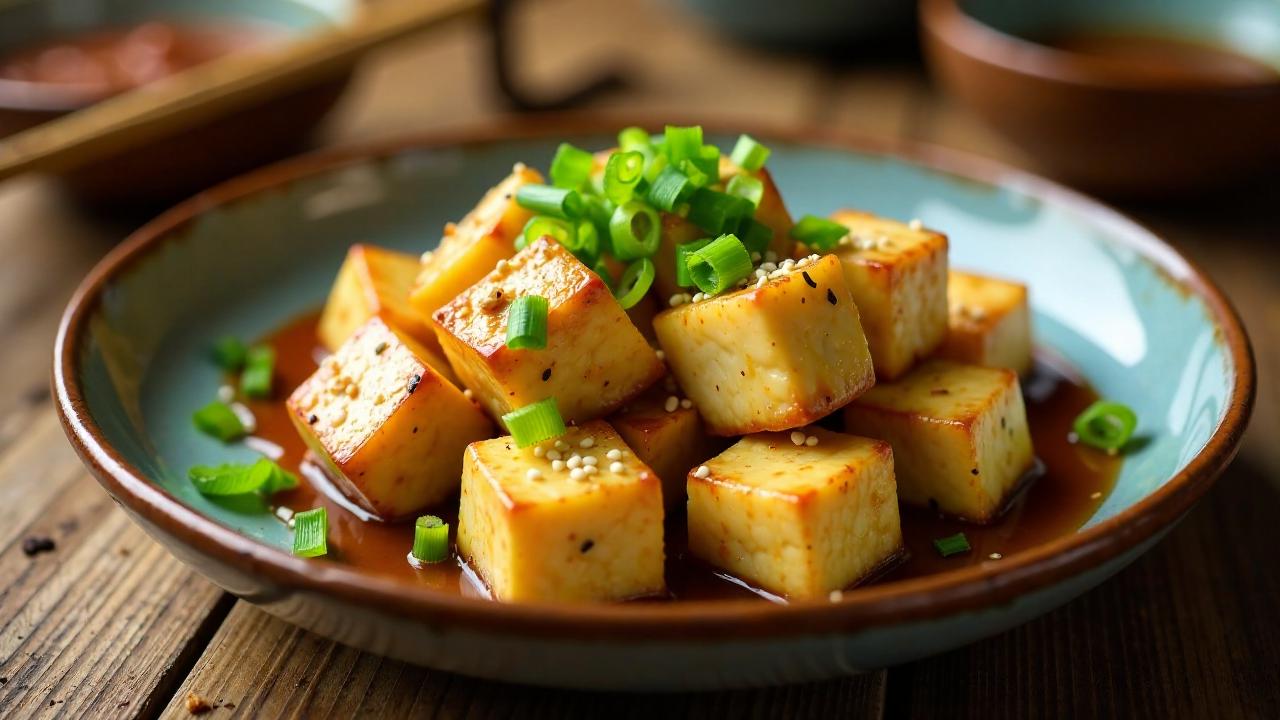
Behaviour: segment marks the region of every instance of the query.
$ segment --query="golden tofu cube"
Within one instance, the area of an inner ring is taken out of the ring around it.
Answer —
[[[455,372],[496,419],[514,409],[554,396],[564,420],[580,422],[605,415],[619,407],[662,377],[665,367],[599,277],[555,241],[545,238],[535,241],[434,315],[438,338]],[[538,295],[548,299],[547,344],[545,349],[513,349],[506,347],[508,306],[523,295]]]
[[[1033,365],[1031,323],[1026,285],[992,277],[951,270],[948,283],[949,329],[947,338],[937,356],[963,363],[1008,368],[1025,376]]]
[[[433,368],[442,360],[412,338],[375,316],[364,325],[293,392],[287,403],[290,417],[311,451],[325,462],[333,481],[352,501],[381,517],[391,519],[406,516],[444,500],[457,491],[464,450],[469,443],[491,436],[492,425],[481,409],[465,397],[457,387]]]
[[[866,330],[878,379],[887,381],[902,376],[918,360],[930,355],[945,339],[947,332],[947,295],[948,241],[946,235],[860,212],[843,210],[832,214],[831,219],[849,228],[850,234],[836,252],[844,267],[849,286]]]
[[[788,432],[750,435],[688,475],[688,525],[690,549],[694,555],[762,589],[795,599],[826,599],[832,591],[844,589],[875,574],[899,560],[904,552],[894,477],[894,454],[888,443],[811,428],[803,431],[804,438],[817,437],[817,445],[796,444]]]
[[[686,476],[690,469],[709,459],[724,448],[725,440],[708,435],[696,407],[683,407],[680,400],[685,400],[678,390],[671,391],[659,384],[609,418],[609,422],[634,451],[639,459],[655,471],[662,483],[667,508],[673,508],[684,504]]]
[[[594,421],[571,429],[557,441],[520,449],[509,436],[475,443],[466,449],[463,472],[457,541],[460,553],[488,586],[494,598],[503,601],[610,601],[664,593],[663,504],[659,479],[627,446],[606,422]],[[555,451],[577,468],[559,468],[549,456]],[[607,458],[612,451],[619,460]]]
[[[874,384],[874,373],[867,343],[838,258],[830,255],[816,260],[801,259],[791,271],[757,285],[663,311],[655,319],[655,330],[672,372],[696,406],[712,434],[726,436],[792,428],[808,424],[844,406]]]
[[[541,184],[544,178],[535,170],[518,163],[510,176],[488,191],[477,206],[458,223],[447,225],[439,246],[422,257],[420,270],[410,296],[411,304],[425,320],[438,309],[448,303],[491,271],[499,260],[508,259],[515,254],[515,243],[533,213],[517,204],[515,198],[518,189],[527,184]]]
[[[370,245],[356,244],[351,247],[334,283],[318,324],[317,333],[321,342],[333,352],[372,317],[377,316],[437,353],[440,351],[434,332],[426,318],[415,311],[408,301],[409,293],[419,269],[419,260],[416,256]],[[444,370],[451,374],[446,364]]]
[[[877,385],[845,409],[845,427],[848,432],[886,440],[894,447],[899,494],[903,501],[920,506],[934,506],[944,513],[979,523],[989,523],[1000,515],[1036,463],[1017,374],[1012,371],[933,360],[925,363],[897,382]]]

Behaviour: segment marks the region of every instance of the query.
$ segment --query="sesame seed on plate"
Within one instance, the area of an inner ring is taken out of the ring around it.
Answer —
[[[994,552],[989,554],[989,559],[993,560],[997,560],[1002,559],[1003,555],[998,552]]]
[[[680,400],[680,407],[684,409],[689,409],[693,407],[693,403],[691,399],[685,398]]]
[[[818,445],[819,439],[815,436],[809,436],[805,438],[805,446],[812,447]]]
[[[694,473],[694,478],[704,479],[710,476],[710,470],[707,466],[703,465],[697,468]]]
[[[664,405],[665,411],[669,413],[675,411],[679,405],[679,398],[673,395],[667,398]]]
[[[794,445],[799,446],[804,444],[806,439],[805,434],[799,431],[794,431],[790,433],[790,440]]]

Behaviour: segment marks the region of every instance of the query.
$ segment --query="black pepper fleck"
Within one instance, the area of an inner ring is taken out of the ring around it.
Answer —
[[[833,305],[833,306],[837,304],[837,299],[835,294],[833,290],[829,288],[826,295],[828,302]]]
[[[314,425],[318,421],[318,417],[315,413],[308,416],[308,424]]]
[[[806,283],[812,288],[817,288],[817,284],[810,276],[807,271],[803,271],[802,276]]]
[[[580,553],[585,553],[591,550],[594,546],[594,541],[590,539],[585,540],[580,547]]]
[[[388,345],[385,341],[378,343],[374,350],[375,355],[380,355],[387,349]]]
[[[547,368],[542,372],[541,378],[544,382],[549,380],[552,374],[552,368]]]
[[[412,429],[412,433],[414,434],[418,433],[419,429],[419,427],[418,426],[414,426]]]
[[[930,391],[931,395],[938,396],[943,396],[949,394],[949,390],[944,388],[935,388]]]
[[[416,374],[411,377],[408,383],[407,388],[408,393],[411,394],[415,392],[417,388],[421,381],[421,375]]]
[[[972,468],[971,470],[971,474],[975,476],[979,474],[979,472],[978,468]]]
[[[1006,428],[1007,425],[1006,418],[1002,417],[1000,421],[1000,424],[1002,429]]]
[[[23,542],[22,549],[25,555],[29,557],[46,552],[52,552],[56,547],[55,542],[50,538],[42,536],[33,536],[26,538]]]

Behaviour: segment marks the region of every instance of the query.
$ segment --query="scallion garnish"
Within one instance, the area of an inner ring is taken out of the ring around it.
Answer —
[[[751,202],[753,208],[758,208],[763,195],[764,186],[760,180],[749,175],[739,174],[732,177],[726,186],[726,193],[743,198]]]
[[[602,248],[599,232],[595,224],[589,220],[579,220],[576,225],[576,230],[572,242],[568,247],[575,256],[586,265],[593,265],[601,254]]]
[[[646,148],[652,150],[652,144],[650,136],[646,131],[638,127],[627,127],[620,131],[618,135],[618,146],[621,151],[635,151],[643,153]]]
[[[703,146],[703,132],[700,126],[681,127],[675,126],[666,126],[664,135],[663,144],[665,153],[672,163],[678,165],[685,160],[698,160]]]
[[[610,222],[609,227],[613,253],[619,260],[632,260],[651,256],[658,250],[661,229],[659,217],[653,209],[638,201],[634,200],[616,208]]]
[[[683,160],[678,165],[680,171],[688,178],[690,183],[695,189],[704,187],[711,183],[712,178],[700,169],[698,165],[689,160]]]
[[[764,166],[771,152],[768,148],[762,145],[748,135],[741,134],[731,154],[731,161],[744,171],[753,172]]]
[[[554,186],[561,188],[573,189],[579,187],[589,180],[594,164],[594,159],[592,154],[567,142],[560,144],[550,166],[549,174]]]
[[[656,275],[656,267],[650,258],[640,258],[629,265],[618,282],[614,294],[623,309],[628,309],[639,303],[652,286]]]
[[[215,466],[193,466],[188,471],[188,477],[199,493],[209,496],[225,496],[242,495],[257,492],[271,493],[295,488],[298,484],[298,478],[265,457],[252,464],[226,464]]]
[[[942,557],[947,557],[968,552],[972,549],[963,531],[954,535],[940,538],[933,540],[933,545]]]
[[[733,234],[726,234],[688,255],[687,262],[690,277],[699,290],[710,295],[714,295],[733,287],[737,282],[751,273],[752,263],[748,252],[739,239]]]
[[[611,155],[606,165],[603,183],[603,189],[605,197],[616,204],[623,204],[631,200],[635,192],[637,184],[642,178],[644,170],[645,158],[641,153],[633,151],[626,152],[616,152]]]
[[[677,245],[675,251],[676,284],[683,288],[694,287],[694,282],[688,269],[689,255],[696,251],[701,249],[712,242],[712,238],[705,238],[697,241]]]
[[[548,304],[547,298],[536,295],[519,296],[508,308],[508,317],[506,347],[514,349],[544,349],[547,345],[547,326]]]
[[[841,238],[849,234],[849,229],[837,222],[810,215],[806,215],[792,227],[790,233],[791,237],[812,249],[823,251],[829,250],[835,247]]]
[[[247,351],[245,366],[240,379],[240,387],[244,395],[252,398],[263,399],[270,397],[273,385],[275,365],[275,350],[269,346],[254,346]]]
[[[1073,427],[1074,433],[1080,442],[1095,448],[1114,454],[1121,450],[1133,435],[1138,423],[1137,415],[1127,406],[1114,401],[1098,400],[1091,405],[1074,420]]]
[[[695,157],[685,159],[681,166],[685,168],[694,167],[704,175],[707,180],[699,185],[713,184],[719,180],[720,174],[719,170],[720,152],[718,148],[712,145],[704,145],[699,151]]]
[[[767,251],[772,242],[774,233],[772,228],[752,218],[747,218],[739,228],[739,237],[748,251],[763,254]]]
[[[535,184],[525,184],[517,190],[515,199],[518,205],[539,214],[562,219],[576,219],[582,216],[584,208],[582,198],[576,190],[566,188]]]
[[[666,166],[651,183],[648,192],[648,201],[658,209],[667,212],[672,212],[688,200],[696,188],[686,175],[673,167]]]
[[[566,429],[554,398],[548,398],[519,408],[502,416],[502,420],[512,435],[518,447],[527,447],[563,435]]]
[[[433,515],[419,516],[415,523],[414,539],[411,552],[414,559],[421,562],[434,563],[444,561],[448,555],[449,545],[449,525],[440,518]]]
[[[754,206],[746,199],[707,188],[699,188],[691,197],[688,220],[709,233],[720,234],[735,232],[744,219],[753,216]]]
[[[526,224],[521,235],[516,242],[516,249],[520,250],[544,236],[548,236],[568,248],[575,240],[575,234],[574,230],[567,221],[543,215],[539,215],[531,218]]]
[[[215,362],[223,369],[228,372],[235,372],[241,369],[245,363],[247,350],[244,344],[237,338],[233,336],[225,336],[218,339],[212,347],[212,355]]]
[[[294,527],[293,554],[302,557],[315,557],[325,555],[327,551],[327,512],[324,506],[297,513],[293,517]]]
[[[242,437],[246,434],[246,429],[239,418],[231,408],[222,402],[214,401],[203,407],[193,414],[193,421],[198,430],[227,443]]]

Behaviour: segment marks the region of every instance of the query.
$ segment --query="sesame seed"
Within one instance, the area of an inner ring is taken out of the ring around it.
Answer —
[[[542,479],[542,474],[538,469],[532,468],[527,471],[526,476],[528,480],[533,481],[537,481]]]
[[[918,219],[911,219],[908,225],[910,229],[914,231],[920,231],[923,227],[923,223]]]
[[[331,420],[331,425],[335,427],[342,425],[345,421],[347,417],[347,413],[345,409],[339,407],[335,412]]]
[[[761,264],[759,270],[760,270],[766,273],[772,272],[778,269],[777,264],[771,261]]]
[[[495,270],[501,271],[506,270],[509,264],[506,259],[499,259],[495,265]]]
[[[580,468],[582,464],[582,460],[581,456],[575,454],[569,458],[566,464],[569,468],[574,469]]]
[[[228,385],[223,385],[218,388],[217,396],[220,401],[224,403],[229,403],[235,399],[235,389]]]
[[[750,254],[750,259],[754,262],[760,262],[762,258],[761,253],[754,251]]]
[[[606,454],[607,459],[614,461],[621,459],[622,455],[621,451],[615,448],[608,451]]]
[[[790,439],[793,444],[797,446],[803,445],[806,440],[804,433],[798,431],[794,431],[790,433]]]
[[[673,395],[667,398],[664,405],[665,411],[669,413],[675,411],[679,404],[679,398]]]
[[[574,468],[569,472],[570,479],[575,480],[581,480],[586,477],[586,473],[580,468]]]
[[[582,439],[579,443],[580,448],[590,448],[594,446],[595,442],[594,438],[589,437]]]
[[[997,560],[1002,559],[1003,555],[998,552],[994,552],[989,554],[989,558],[993,560]]]
[[[562,440],[556,440],[554,445],[557,450],[563,451],[568,449],[568,445]]]
[[[546,456],[548,460],[555,461],[559,460],[563,457],[560,452],[556,450],[551,450],[546,452]]]
[[[819,439],[815,436],[807,436],[804,443],[807,447],[812,447],[818,445]]]
[[[1102,497],[1102,493],[1099,491],[1095,492],[1093,492],[1090,496],[1091,499],[1098,499]]]
[[[593,455],[587,455],[582,458],[582,463],[584,467],[589,466],[594,466],[598,464],[598,458]]]
[[[556,459],[551,463],[553,471],[562,471],[565,469],[565,465],[564,461]]]
[[[474,398],[474,394],[472,390],[468,388],[463,391],[464,397],[470,400]]]
[[[756,288],[762,288],[767,282],[767,277],[760,277],[756,284]]]
[[[583,473],[588,476],[596,474],[598,471],[598,467],[594,465],[584,465],[582,469]]]
[[[689,409],[693,407],[693,403],[690,399],[687,398],[680,400],[680,407],[684,409]]]
[[[661,361],[666,361],[666,355],[663,350],[657,350],[656,353],[657,358]]]
[[[764,259],[768,262],[776,262],[777,258],[776,252],[770,250],[765,252]]]
[[[620,462],[614,461],[609,466],[609,470],[615,474],[622,473],[624,469],[624,465]]]
[[[534,447],[533,452],[534,456],[540,458],[544,457],[545,453],[545,448],[540,445]]]
[[[843,597],[843,592],[840,590],[834,590],[829,593],[828,598],[830,602],[835,603],[842,601]]]
[[[694,477],[700,479],[705,479],[710,475],[710,471],[708,467],[704,465],[697,467],[694,473]]]

